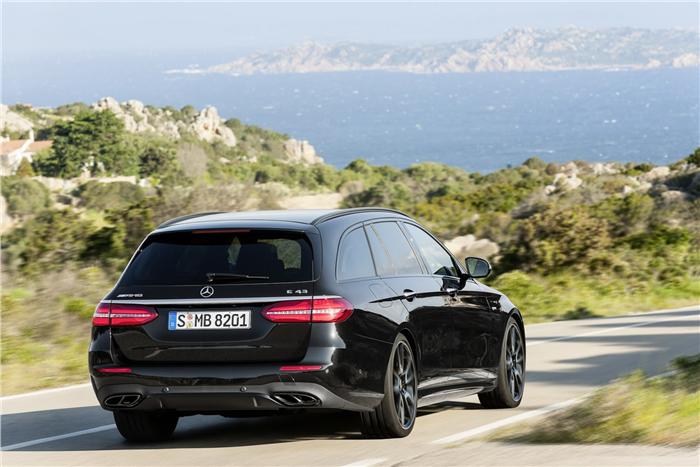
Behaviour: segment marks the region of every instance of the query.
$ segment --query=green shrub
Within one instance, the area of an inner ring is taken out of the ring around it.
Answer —
[[[6,236],[3,262],[28,274],[42,273],[61,270],[79,258],[85,246],[85,239],[93,228],[90,223],[82,220],[79,215],[70,210],[44,210],[18,228],[13,230]]]
[[[76,193],[80,200],[79,206],[97,210],[123,209],[132,204],[138,203],[143,200],[145,196],[142,188],[135,184],[127,182],[115,182],[103,183],[96,181],[89,181],[79,187]]]
[[[510,246],[503,263],[509,268],[522,268],[526,270],[536,270],[550,274],[567,267],[578,266],[585,268],[593,258],[600,258],[611,245],[607,224],[602,220],[593,216],[583,206],[564,210],[550,209],[532,216],[521,223],[514,240]]]
[[[23,216],[32,215],[50,206],[51,202],[49,190],[40,182],[27,178],[16,176],[10,177],[3,177],[1,185],[2,194],[6,201],[9,214],[13,216]]]
[[[700,148],[698,148],[692,153],[694,154],[689,155],[686,159],[687,162],[695,165],[699,167],[700,167]]]
[[[15,175],[19,177],[32,177],[36,175],[32,166],[32,164],[27,158],[23,158],[20,163],[16,171]]]
[[[85,320],[90,319],[93,314],[95,306],[87,302],[81,298],[72,297],[64,300],[63,307],[64,312],[74,315],[80,318]]]
[[[692,238],[691,234],[686,229],[680,228],[672,228],[664,226],[655,226],[652,230],[627,237],[625,241],[631,248],[641,250],[654,251],[659,252],[664,250],[668,247],[689,243]]]
[[[144,150],[139,157],[139,176],[145,178],[151,177],[158,183],[167,185],[180,184],[185,184],[190,180],[186,176],[178,159],[175,148],[169,144],[159,144],[151,142]]]

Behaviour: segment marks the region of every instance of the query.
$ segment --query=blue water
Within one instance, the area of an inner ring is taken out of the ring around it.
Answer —
[[[419,161],[440,161],[470,170],[491,171],[536,155],[547,161],[587,160],[592,161],[632,161],[662,164],[682,158],[700,145],[700,90],[698,69],[613,72],[585,71],[539,73],[499,73],[434,75],[370,72],[241,77],[164,75],[166,64],[154,60],[126,67],[95,62],[88,66],[75,67],[52,65],[50,75],[25,74],[20,66],[6,73],[3,101],[8,103],[23,102],[51,106],[79,100],[89,102],[108,94],[122,100],[133,98],[156,105],[215,105],[221,114],[309,140],[326,161],[340,167],[361,156],[374,163],[404,167]]]

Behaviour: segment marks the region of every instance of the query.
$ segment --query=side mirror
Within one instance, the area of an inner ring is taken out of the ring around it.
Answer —
[[[468,276],[474,278],[480,278],[487,277],[491,272],[491,266],[489,262],[481,258],[475,257],[467,257],[465,260],[466,267]]]

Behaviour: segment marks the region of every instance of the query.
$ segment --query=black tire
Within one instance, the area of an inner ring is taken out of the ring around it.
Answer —
[[[481,405],[489,409],[512,408],[519,406],[523,397],[525,386],[525,344],[520,327],[515,319],[511,317],[506,324],[498,370],[497,386],[494,390],[478,394]]]
[[[114,411],[113,414],[116,425],[122,436],[127,440],[133,442],[148,442],[163,441],[169,438],[176,428],[178,421],[178,416],[171,413],[156,413],[129,411]]]
[[[407,436],[412,430],[415,424],[417,409],[417,374],[414,354],[409,342],[404,335],[399,334],[393,346],[386,371],[384,385],[384,397],[379,405],[371,411],[361,413],[362,431],[365,436],[373,438],[395,438]]]

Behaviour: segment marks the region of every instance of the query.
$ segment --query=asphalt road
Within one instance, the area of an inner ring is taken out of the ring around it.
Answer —
[[[655,312],[612,318],[556,322],[527,326],[527,379],[524,403],[516,410],[482,410],[475,396],[421,410],[413,433],[408,438],[389,440],[366,440],[361,438],[356,414],[330,413],[236,419],[198,416],[182,418],[172,441],[150,445],[131,445],[124,442],[114,427],[111,415],[98,407],[89,384],[2,398],[1,440],[3,465],[130,465],[346,465],[445,464],[458,465],[469,458],[471,464],[480,462],[526,465],[518,453],[531,452],[536,457],[547,449],[470,442],[488,433],[571,404],[597,387],[636,368],[642,368],[651,375],[667,371],[666,365],[674,356],[700,353],[700,310],[700,306],[679,310]],[[634,449],[630,453],[644,452],[644,465],[654,465],[654,452]],[[696,451],[684,451],[685,460],[698,460]],[[667,464],[673,457],[659,458],[657,464]]]

